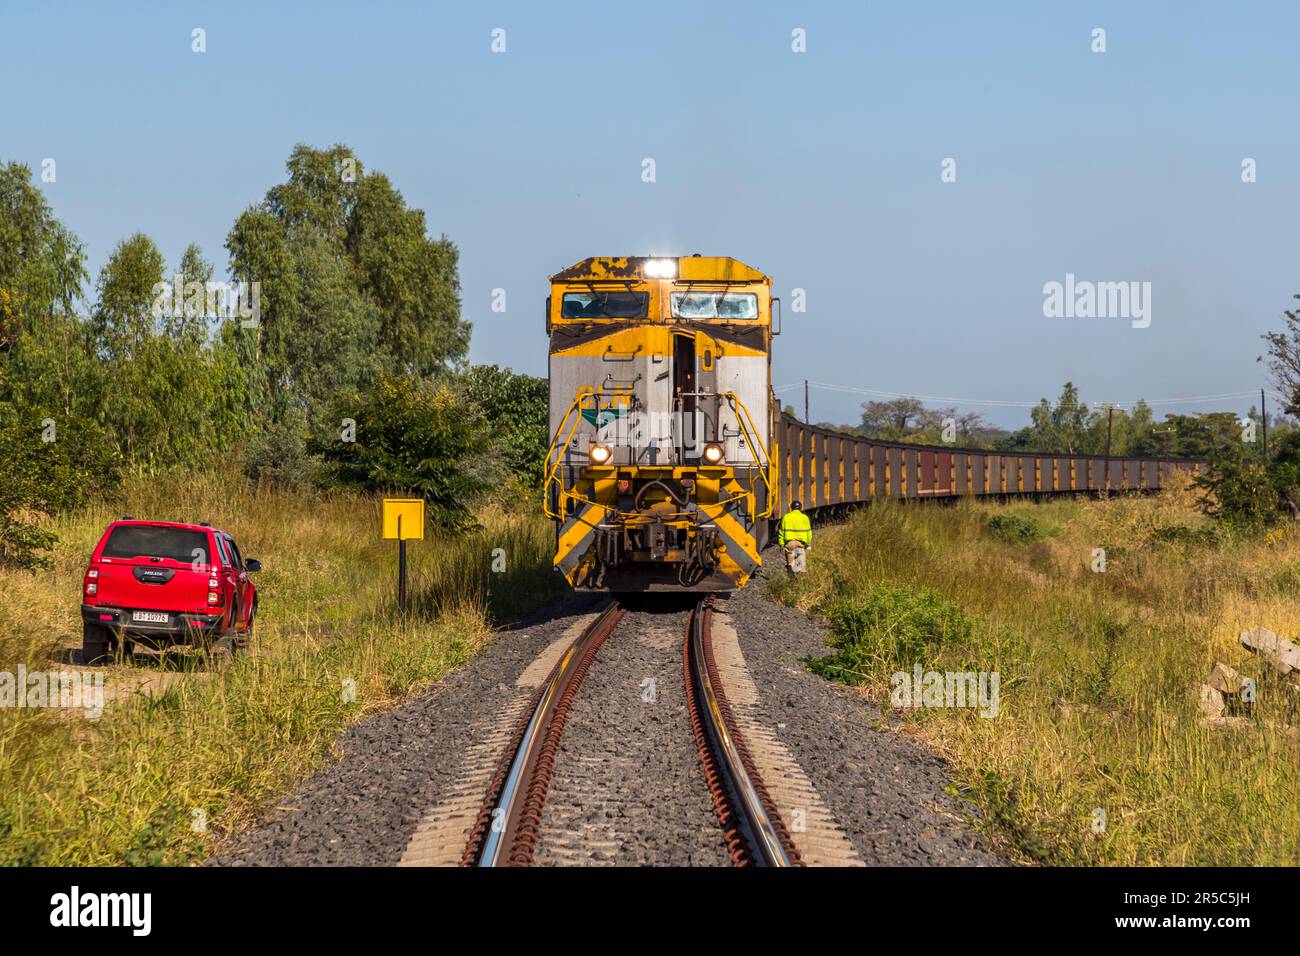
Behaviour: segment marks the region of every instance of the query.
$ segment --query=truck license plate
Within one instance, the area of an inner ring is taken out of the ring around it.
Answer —
[[[138,611],[132,611],[132,618],[133,622],[167,623],[168,619],[168,614],[160,612]]]

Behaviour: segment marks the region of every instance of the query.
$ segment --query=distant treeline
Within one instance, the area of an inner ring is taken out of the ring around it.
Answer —
[[[1191,415],[1169,414],[1158,424],[1148,403],[1138,400],[1131,409],[1081,402],[1077,387],[1068,381],[1054,404],[1045,397],[1030,410],[1030,424],[1015,431],[992,426],[981,414],[927,406],[921,399],[907,397],[863,403],[860,423],[845,426],[823,423],[826,427],[883,440],[928,444],[956,444],[998,451],[1040,451],[1050,453],[1123,455],[1207,458],[1224,449],[1258,441],[1262,449],[1263,421],[1255,406],[1243,417],[1231,412]],[[1271,412],[1267,423],[1272,436],[1278,438],[1296,426],[1294,420]]]
[[[448,237],[429,238],[423,211],[411,208],[384,174],[368,171],[344,145],[322,150],[299,145],[287,161],[287,178],[237,217],[227,236],[230,279],[214,280],[213,266],[192,243],[171,270],[152,239],[138,232],[117,244],[91,287],[82,242],[53,212],[24,164],[0,165],[0,563],[35,567],[52,540],[38,516],[71,508],[129,475],[209,468],[234,460],[252,480],[400,490],[425,495],[436,519],[450,527],[466,526],[474,499],[488,489],[537,485],[546,444],[546,382],[492,366],[466,366],[471,326],[461,318],[458,249]]]

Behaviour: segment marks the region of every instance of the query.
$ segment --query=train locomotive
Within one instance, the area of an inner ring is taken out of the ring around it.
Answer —
[[[759,567],[775,519],[796,499],[815,513],[886,497],[902,498],[1156,490],[1175,469],[1200,470],[1200,463],[1177,459],[1015,453],[885,442],[809,426],[781,413],[771,383],[771,342],[780,329],[780,306],[767,275],[730,257],[590,257],[551,276],[545,316],[549,343],[549,426],[553,437],[545,462],[545,510],[556,526],[555,568],[578,590],[715,592],[742,588]]]
[[[550,340],[550,426],[553,438],[546,462],[546,509],[559,526],[555,564],[575,588],[620,591],[663,590],[713,591],[740,588],[759,566],[774,502],[770,371],[771,315],[770,278],[732,258],[693,256],[677,258],[624,257],[588,258],[552,276],[546,316]]]

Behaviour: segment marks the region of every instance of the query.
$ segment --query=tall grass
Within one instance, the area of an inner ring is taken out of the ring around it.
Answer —
[[[201,858],[222,833],[245,825],[276,796],[329,757],[337,733],[351,721],[386,706],[471,659],[490,640],[492,628],[556,596],[560,583],[550,568],[552,532],[533,512],[495,505],[481,511],[480,530],[448,540],[431,533],[409,547],[412,612],[404,621],[395,615],[396,544],[380,540],[379,499],[355,494],[292,493],[250,485],[237,475],[218,474],[131,481],[117,499],[53,522],[60,539],[51,573],[0,572],[0,671],[67,669],[80,640],[79,591],[86,558],[108,521],[123,514],[177,520],[207,520],[234,533],[246,557],[261,559],[259,617],[250,654],[220,668],[207,669],[201,655],[174,654],[107,668],[110,703],[100,720],[52,710],[0,708],[0,862],[54,864],[182,863]]]
[[[1023,858],[1058,864],[1300,864],[1300,744],[1286,725],[1300,725],[1294,695],[1236,642],[1239,630],[1263,625],[1294,639],[1300,632],[1295,586],[1300,579],[1300,537],[1293,531],[1279,539],[1227,539],[1198,514],[1191,490],[1182,487],[1155,497],[1010,504],[964,501],[952,507],[873,506],[844,525],[820,531],[810,574],[771,585],[779,600],[839,620],[852,620],[853,601],[872,615],[892,607],[881,584],[911,592],[913,604],[938,593],[974,623],[957,639],[907,643],[879,639],[852,644],[858,684],[888,709],[891,672],[924,669],[997,671],[1001,676],[1000,713],[992,720],[955,708],[894,711],[951,762],[958,785],[986,810],[985,817]],[[1234,730],[1209,727],[1198,712],[1197,690],[1215,660],[1223,660],[1260,683],[1250,727]],[[1007,528],[1050,528],[1050,533],[1007,533]],[[1105,550],[1105,571],[1094,571],[1097,548]]]

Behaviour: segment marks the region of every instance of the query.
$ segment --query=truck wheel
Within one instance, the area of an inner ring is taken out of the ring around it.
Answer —
[[[244,630],[235,632],[233,636],[233,642],[234,648],[237,653],[242,653],[246,652],[251,642],[253,635],[253,622],[250,621],[248,627]]]
[[[209,657],[213,663],[224,664],[232,659],[237,648],[238,635],[235,627],[239,614],[239,608],[237,604],[232,604],[230,616],[230,627],[226,628],[213,638],[209,638],[206,647]]]
[[[82,663],[90,665],[100,665],[112,663],[113,655],[113,641],[110,631],[102,626],[83,621]]]
[[[224,632],[206,645],[206,651],[211,664],[219,666],[229,662],[233,657],[235,648],[233,635],[229,632]]]

